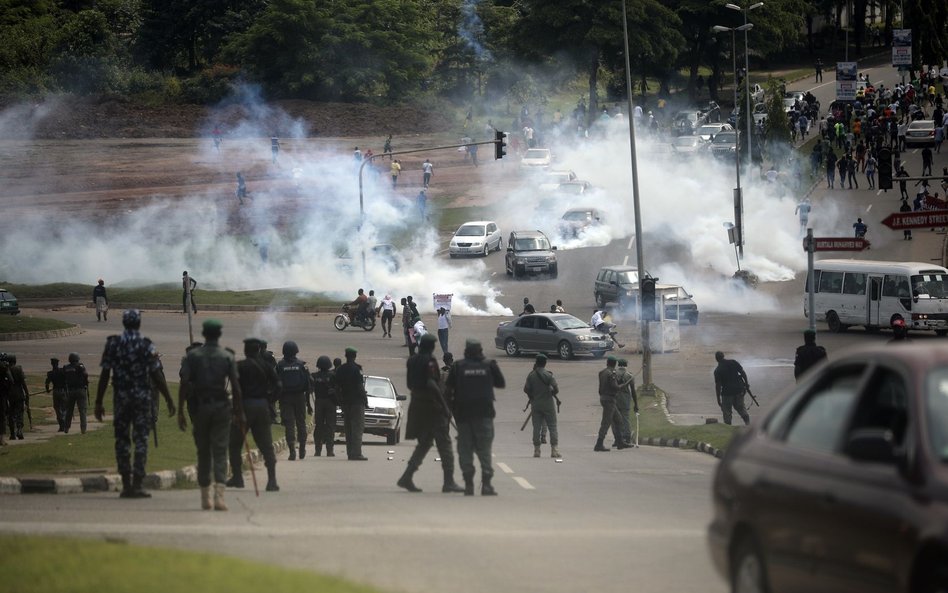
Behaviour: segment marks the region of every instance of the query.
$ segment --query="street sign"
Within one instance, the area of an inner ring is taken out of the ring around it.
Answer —
[[[864,238],[844,237],[813,237],[813,251],[861,251],[870,247],[870,242]],[[803,242],[803,249],[807,251],[807,237]]]
[[[920,228],[931,228],[948,226],[948,210],[931,210],[927,211],[899,212],[891,214],[881,221],[883,225],[887,226],[894,230],[898,230]]]

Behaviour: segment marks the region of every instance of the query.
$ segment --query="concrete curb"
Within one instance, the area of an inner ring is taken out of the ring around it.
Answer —
[[[324,313],[338,313],[341,309],[341,304],[337,306],[290,306],[268,305],[232,305],[200,304],[198,312],[283,312]],[[178,311],[182,310],[181,304],[156,303],[112,303],[109,308],[119,311],[130,308],[134,308],[142,310]],[[93,304],[87,304],[86,308],[94,308]]]
[[[55,330],[7,333],[0,334],[0,342],[11,341],[46,339],[59,338],[78,335],[84,332],[80,324],[73,327]]]
[[[30,478],[0,477],[0,495],[13,494],[74,494],[87,492],[117,492],[121,490],[121,478],[119,474],[112,473],[83,477],[40,477]],[[194,464],[175,470],[164,470],[147,474],[143,482],[145,488],[151,490],[167,490],[183,484],[197,484],[197,469]],[[273,442],[275,454],[287,449],[285,437]],[[263,459],[259,449],[252,449],[251,458],[255,464]],[[250,473],[247,469],[245,475]]]
[[[724,450],[716,448],[705,442],[699,441],[691,441],[682,438],[660,437],[649,437],[640,441],[640,445],[664,447],[670,447],[682,449],[693,449],[712,456],[719,459],[723,457]],[[664,391],[658,388],[659,405],[661,410],[670,424],[674,424],[667,407],[667,397]]]

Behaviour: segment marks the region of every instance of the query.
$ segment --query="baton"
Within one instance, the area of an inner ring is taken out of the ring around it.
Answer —
[[[520,428],[520,431],[523,431],[533,415],[533,410],[531,409]]]
[[[639,412],[635,412],[635,447],[639,449]]]

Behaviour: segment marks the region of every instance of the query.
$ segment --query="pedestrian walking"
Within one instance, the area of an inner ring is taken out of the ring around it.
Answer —
[[[818,58],[815,64],[815,82],[822,82],[823,76],[823,65],[822,60]]]
[[[438,339],[443,355],[449,351],[449,334],[452,323],[450,312],[443,307],[438,308]]]
[[[92,298],[93,304],[96,310],[97,321],[107,321],[107,315],[109,307],[104,280],[100,278],[97,284],[93,289],[92,294]]]
[[[453,493],[465,491],[454,481],[454,456],[449,431],[450,408],[448,402],[444,396],[439,365],[433,354],[436,339],[429,334],[422,337],[417,354],[407,360],[407,382],[411,395],[406,428],[406,439],[416,439],[417,443],[404,472],[397,482],[398,486],[412,492],[423,491],[414,484],[413,477],[422,464],[426,455],[434,443],[440,456],[443,474],[442,493]]]
[[[201,509],[224,511],[228,510],[224,497],[227,479],[228,451],[232,410],[231,396],[227,389],[228,383],[234,398],[241,398],[239,378],[234,353],[218,344],[222,334],[222,323],[215,319],[207,319],[202,323],[203,346],[190,347],[180,369],[180,386],[178,408],[178,426],[183,432],[188,428],[184,412],[186,404],[193,428],[193,435],[197,451],[197,478],[201,493]],[[213,503],[211,490],[213,485]]]
[[[826,177],[827,189],[833,189],[835,181],[836,165],[837,160],[834,152],[830,149],[826,156]]]
[[[183,305],[183,313],[187,314],[188,308],[188,303],[190,303],[193,313],[197,313],[197,308],[193,293],[197,286],[197,282],[193,277],[189,276],[188,272],[184,270],[182,277],[182,285],[183,293],[182,297]]]
[[[623,385],[619,383],[616,369],[618,360],[615,356],[608,356],[605,368],[600,371],[598,376],[600,404],[602,408],[601,420],[594,451],[600,452],[611,451],[604,446],[604,438],[611,427],[613,432],[614,440],[617,444],[616,449],[622,449],[627,448],[620,434],[616,428],[621,422],[616,405],[617,396]]]
[[[868,230],[867,224],[863,223],[862,218],[857,218],[857,221],[852,225],[854,230],[854,237],[859,238],[864,237]]]
[[[412,310],[406,298],[401,298],[400,303],[402,306],[402,321],[404,341],[405,341],[404,346],[407,347],[412,348],[410,333],[410,329],[412,324],[411,320],[413,315]],[[413,352],[409,353],[413,355]]]
[[[812,207],[809,198],[805,198],[795,207],[795,212],[798,216],[799,221],[800,235],[802,236],[806,234],[806,230],[808,227],[808,220]]]
[[[157,421],[157,390],[164,398],[171,418],[176,414],[176,408],[168,388],[157,349],[148,338],[141,335],[141,312],[135,309],[129,309],[123,312],[122,321],[124,329],[123,334],[110,336],[106,340],[101,362],[102,371],[99,380],[94,410],[95,418],[101,422],[104,416],[104,398],[109,382],[113,383],[113,420],[115,439],[115,451],[117,466],[122,482],[121,498],[147,498],[151,496],[143,487],[147,458],[149,433]],[[134,441],[134,464],[131,458],[131,447]]]
[[[494,472],[491,465],[492,445],[494,435],[495,399],[494,390],[505,388],[505,379],[495,360],[485,358],[480,341],[470,339],[466,341],[463,359],[453,364],[446,380],[446,399],[453,402],[453,410],[458,432],[458,458],[465,484],[463,493],[468,496],[474,495],[474,479],[475,473],[474,454],[480,462],[482,486],[481,494],[487,497],[498,494],[491,483]]]
[[[874,153],[869,153],[864,169],[867,180],[868,181],[869,189],[875,189],[875,176],[877,164],[877,160]]]
[[[621,443],[627,448],[633,447],[633,435],[630,420],[630,413],[639,413],[634,383],[634,377],[628,370],[628,360],[623,358],[618,361],[616,377],[620,387],[616,400],[616,405],[620,421],[618,425],[614,427],[614,433],[618,432],[622,441],[616,441],[612,446],[618,448]]]
[[[273,443],[271,428],[270,406],[280,392],[280,382],[275,369],[266,363],[262,356],[263,340],[252,337],[244,340],[244,359],[237,362],[237,370],[240,384],[239,397],[235,394],[235,417],[231,424],[229,443],[229,454],[231,473],[231,478],[225,483],[227,487],[243,488],[242,456],[248,432],[252,434],[255,444],[262,454],[267,472],[266,492],[280,491],[276,476],[276,459]]]
[[[807,370],[828,357],[824,347],[816,344],[816,332],[811,329],[804,330],[804,345],[800,346],[796,349],[794,364],[794,377],[798,380]]]
[[[247,196],[246,182],[242,172],[236,172],[237,183],[237,187],[235,191],[236,196],[238,200],[239,204],[243,204],[244,200]]]
[[[927,146],[923,148],[921,153],[922,157],[922,169],[921,176],[932,176],[933,154],[932,149]]]
[[[346,362],[339,367],[336,372],[336,383],[343,413],[347,454],[348,460],[367,460],[362,451],[362,443],[365,420],[364,413],[368,405],[361,365],[356,363],[357,349],[348,346],[345,350]]]
[[[541,433],[544,426],[548,429],[552,458],[561,458],[558,447],[557,409],[559,405],[558,393],[559,389],[553,373],[546,369],[547,357],[541,353],[536,355],[534,367],[531,372],[527,375],[523,389],[528,398],[530,407],[533,432],[534,458],[541,457]]]
[[[422,165],[423,177],[423,184],[424,188],[428,188],[429,186],[433,171],[433,165],[427,157]]]
[[[908,203],[907,199],[903,198],[901,201],[900,209],[899,207],[900,212],[910,212],[914,210]],[[912,240],[912,229],[903,229],[903,240]]]
[[[736,360],[726,359],[724,353],[719,351],[715,353],[715,358],[718,364],[714,371],[715,391],[718,404],[722,411],[724,423],[730,425],[732,420],[732,409],[737,412],[747,426],[751,420],[744,404],[744,395],[749,387],[747,376],[742,366]]]
[[[425,189],[421,189],[416,197],[416,205],[418,209],[421,221],[427,221],[427,197]]]
[[[339,403],[337,395],[333,365],[328,356],[322,355],[316,361],[317,372],[312,374],[311,379],[314,402],[314,434],[315,456],[322,456],[322,446],[326,447],[327,457],[334,457],[334,438],[336,427],[336,408]]]
[[[87,429],[87,406],[89,397],[88,390],[88,375],[85,367],[80,361],[79,353],[72,352],[68,358],[69,364],[63,367],[63,374],[67,392],[65,405],[64,428],[64,433],[68,433],[71,428],[74,412],[78,407],[81,434],[85,434]]]
[[[286,341],[282,348],[283,358],[277,362],[277,375],[280,381],[281,389],[279,396],[281,419],[285,429],[285,434],[290,462],[297,459],[297,444],[300,459],[304,458],[307,439],[306,417],[307,413],[312,414],[312,408],[309,399],[312,390],[310,382],[310,374],[305,362],[296,358],[300,350],[294,341]]]
[[[895,177],[899,178],[903,178],[899,180],[899,186],[902,199],[908,199],[908,195],[906,181],[903,179],[909,176],[903,165],[899,165],[898,171],[896,172]]]
[[[858,183],[856,176],[858,169],[857,162],[852,155],[847,155],[847,174],[849,185],[849,189],[853,189],[853,185],[857,189],[859,188]]]
[[[393,152],[392,145],[392,136],[393,135],[389,134],[384,143],[383,150],[383,155],[388,154],[391,160],[392,156],[391,153]]]
[[[381,301],[376,313],[377,314],[381,313],[381,325],[383,332],[383,337],[391,338],[391,332],[392,324],[395,314],[395,302],[389,294],[386,294]]]
[[[397,185],[398,177],[401,170],[400,160],[396,159],[391,162],[390,169],[390,173],[392,181],[392,188],[395,189]]]
[[[45,383],[45,390],[48,394],[52,388],[52,398],[54,410],[59,428],[58,432],[65,432],[65,407],[68,392],[64,374],[60,367],[58,358],[50,358],[51,370],[47,372]]]

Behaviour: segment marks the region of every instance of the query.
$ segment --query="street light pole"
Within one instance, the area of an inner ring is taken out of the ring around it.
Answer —
[[[735,162],[736,186],[734,194],[735,225],[737,233],[737,242],[739,257],[743,258],[743,202],[741,185],[740,180],[740,143],[741,137],[738,131],[735,134]],[[732,66],[734,73],[734,103],[736,107],[738,103],[738,81],[736,61],[736,32],[749,30],[754,26],[751,24],[747,24],[734,28],[719,26],[712,27],[714,32],[732,32]]]
[[[749,157],[749,163],[753,163],[753,158],[752,139],[753,135],[751,105],[751,99],[749,91],[749,66],[748,29],[744,30],[744,35],[745,77],[746,111],[747,135],[747,145]],[[744,18],[744,25],[748,25],[748,12],[764,6],[764,2],[758,2],[749,6],[745,9],[735,4],[728,3],[724,7],[743,12]]]

